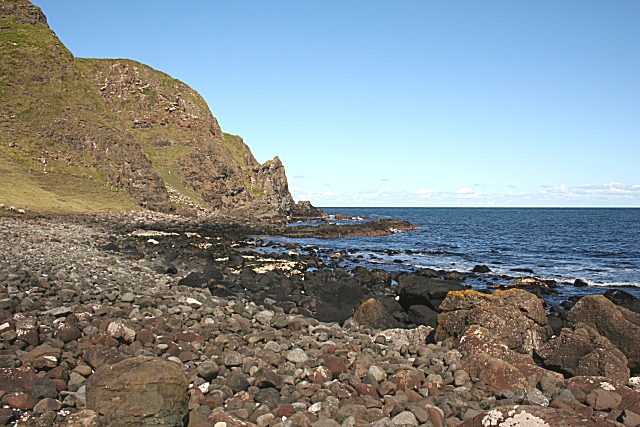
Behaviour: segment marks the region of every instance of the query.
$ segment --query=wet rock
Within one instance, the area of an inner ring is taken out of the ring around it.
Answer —
[[[188,400],[187,393],[188,381],[177,364],[159,358],[145,357],[137,357],[114,364],[100,367],[89,379],[86,390],[87,408],[95,411],[111,420],[126,419],[133,417],[151,418],[166,410],[169,415],[176,415],[180,420],[185,418],[188,412]]]
[[[476,265],[472,270],[473,273],[481,273],[479,274],[489,273],[491,272],[490,268],[485,265]]]

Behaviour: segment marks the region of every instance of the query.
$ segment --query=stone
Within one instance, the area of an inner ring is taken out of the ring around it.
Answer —
[[[61,402],[55,399],[51,398],[45,398],[37,402],[33,409],[34,413],[43,413],[51,411],[56,411],[60,410],[61,406]]]
[[[534,364],[533,358],[529,355],[517,353],[504,344],[500,343],[487,328],[482,327],[478,325],[470,325],[459,338],[457,348],[459,351],[464,352],[468,355],[472,355],[480,353],[484,353],[501,360],[511,363],[517,363]]]
[[[408,370],[401,370],[396,372],[393,376],[389,377],[389,381],[396,384],[398,390],[416,390],[420,388],[421,384],[420,378],[418,376],[415,372]]]
[[[471,377],[475,377],[483,380],[486,385],[498,390],[519,390],[528,391],[532,388],[529,383],[521,371],[511,364],[505,361],[495,358],[483,353],[478,353],[462,361],[463,368]]]
[[[54,338],[58,339],[66,343],[74,340],[78,340],[82,335],[82,333],[76,326],[65,323],[60,323],[57,327],[54,333]]]
[[[108,365],[115,364],[124,360],[126,356],[114,348],[97,345],[84,351],[83,358],[86,363],[95,370],[103,366]]]
[[[404,344],[409,345],[418,345],[422,346],[426,345],[427,340],[432,333],[434,329],[427,326],[421,325],[413,329],[390,329],[379,332],[373,337],[374,341],[381,337],[383,337],[387,343],[392,343],[396,345],[400,345]]]
[[[61,349],[52,347],[47,344],[43,344],[35,348],[27,354],[21,357],[22,364],[30,365],[37,369],[50,369],[54,368],[58,365],[61,354]]]
[[[197,371],[200,376],[207,381],[211,381],[213,379],[217,377],[219,370],[219,366],[214,361],[208,360],[198,364]]]
[[[45,398],[50,398],[54,399],[58,397],[58,393],[55,380],[50,378],[38,378],[35,383],[31,393],[35,400],[39,400]]]
[[[610,410],[615,409],[619,406],[622,400],[621,396],[613,391],[606,390],[598,388],[591,391],[586,397],[586,403],[593,408],[598,411],[606,411]]]
[[[30,392],[35,385],[35,383],[38,378],[35,371],[30,367],[26,367],[13,368],[0,368],[0,389],[7,393],[12,392]]]
[[[432,327],[436,328],[437,324],[438,313],[435,311],[424,305],[413,305],[409,308],[408,313],[410,322],[419,325],[423,325]]]
[[[187,388],[189,384],[185,376],[177,364],[158,358],[140,356],[122,361],[113,365],[107,365],[97,369],[95,373],[89,378],[86,388],[86,407],[110,419],[127,419],[132,416],[147,418],[157,416],[162,410],[174,415],[179,419],[185,418],[188,412],[188,403]]]
[[[571,310],[567,313],[566,322],[569,327],[579,323],[583,323],[597,330],[599,334],[605,337],[623,353],[628,358],[628,366],[632,373],[640,372],[640,315],[618,306],[601,295],[582,297]]]
[[[236,372],[232,372],[226,379],[226,385],[232,389],[234,393],[241,391],[245,391],[249,388],[249,384],[246,378],[242,373]]]
[[[627,359],[622,352],[605,337],[601,336],[597,330],[585,324],[577,323],[570,329],[565,327],[560,335],[543,344],[536,354],[543,359],[543,366],[549,369],[566,371],[574,376],[603,376],[624,384],[628,382],[630,373],[627,364]]]
[[[440,303],[444,300],[447,294],[451,291],[461,291],[466,288],[458,282],[410,274],[405,276],[400,276],[398,280],[398,286],[399,302],[406,312],[412,305],[422,305],[426,306],[432,310],[439,312]]]
[[[302,350],[298,348],[296,348],[286,353],[286,359],[291,362],[294,363],[303,363],[308,362],[309,358],[306,353]]]
[[[408,411],[403,411],[391,419],[391,420],[395,426],[409,426],[418,427],[419,423],[415,416],[412,412]]]
[[[379,301],[373,298],[370,298],[361,305],[356,311],[353,318],[361,325],[368,326],[375,329],[387,329],[399,327],[399,323],[392,315],[388,313],[384,305]]]
[[[339,374],[347,372],[347,368],[346,364],[342,358],[328,354],[324,354],[320,357],[324,362],[324,366],[330,370],[333,378],[338,378]]]
[[[214,413],[209,417],[208,422],[215,427],[256,427],[256,424],[246,421],[240,419],[230,414],[223,412],[217,412],[219,413]]]
[[[36,404],[36,400],[28,393],[22,392],[18,392],[5,401],[12,409],[23,410],[21,411],[29,410],[33,409]]]
[[[273,387],[277,389],[281,389],[283,385],[283,380],[281,376],[274,372],[268,369],[260,368],[254,375],[254,386],[261,388],[269,387]]]
[[[460,424],[459,427],[491,427],[496,426],[507,427],[598,427],[603,425],[576,412],[554,408],[538,406],[499,406],[478,415]]]
[[[136,333],[135,329],[131,325],[124,321],[120,319],[116,319],[109,324],[107,328],[107,334],[116,340],[120,340],[125,342],[132,343],[135,341]]]
[[[551,337],[552,331],[548,325],[545,311],[541,300],[531,293],[518,289],[510,289],[503,291],[496,291],[492,294],[485,294],[471,290],[450,292],[440,306],[442,312],[438,317],[438,327],[436,331],[436,341],[444,341],[448,336],[458,340],[471,325],[478,325],[489,330],[497,342],[505,345],[515,352],[530,355]]]

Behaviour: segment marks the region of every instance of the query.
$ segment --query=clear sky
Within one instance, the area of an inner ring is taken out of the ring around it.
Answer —
[[[264,0],[257,1],[169,0],[34,0],[46,14],[51,28],[77,57],[134,58],[185,82],[202,94],[225,132],[241,135],[261,163],[278,155],[285,165],[293,198],[311,201],[319,206],[640,206],[640,1],[358,1]]]

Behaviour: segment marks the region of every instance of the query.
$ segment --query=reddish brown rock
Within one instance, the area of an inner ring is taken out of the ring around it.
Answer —
[[[611,343],[607,338],[602,336],[593,328],[585,324],[577,323],[572,329],[564,328],[559,336],[552,339],[540,348],[537,353],[543,360],[543,366],[556,370],[560,369],[569,373],[574,376],[603,376],[624,384],[629,380],[629,371],[627,359],[622,352]]]
[[[167,416],[175,416],[182,420],[188,414],[188,401],[187,392],[188,382],[180,367],[175,363],[160,358],[144,357],[136,357],[111,365],[106,365],[98,369],[87,381],[86,392],[87,408],[95,411],[111,419],[126,419],[133,415],[140,417],[148,417],[156,415],[161,411],[166,411]]]
[[[19,392],[7,399],[6,402],[11,408],[21,410],[29,410],[33,409],[36,404],[36,401],[29,393]]]
[[[359,394],[360,395],[367,395],[375,398],[379,398],[379,395],[377,389],[371,385],[367,384],[356,384],[353,386]]]
[[[126,357],[115,348],[97,345],[83,352],[83,358],[85,362],[95,370],[103,366],[117,363],[124,360]]]
[[[408,370],[399,370],[395,374],[389,378],[389,381],[396,384],[398,390],[415,390],[420,388],[421,384],[420,378],[418,376],[415,372]]]
[[[281,405],[273,411],[274,416],[281,418],[281,417],[285,417],[289,418],[291,416],[296,412],[294,407],[290,404],[285,404]]]
[[[345,363],[342,358],[328,354],[324,354],[320,357],[324,360],[324,366],[328,368],[332,373],[333,378],[337,378],[339,374],[347,372],[347,368]]]
[[[599,334],[605,337],[619,349],[628,358],[628,365],[632,372],[640,372],[640,316],[622,307],[617,306],[602,295],[582,297],[567,315],[566,321],[569,326],[583,323],[597,330]]]
[[[0,390],[7,392],[30,392],[33,388],[38,377],[33,369],[29,367],[19,367],[17,368],[0,368]]]
[[[142,343],[143,345],[147,343],[153,343],[155,340],[155,334],[147,329],[143,329],[136,334],[136,339]]]
[[[522,372],[508,362],[494,358],[486,354],[480,353],[468,358],[462,361],[463,369],[472,377],[477,377],[484,381],[487,386],[499,390],[521,390],[528,391],[532,389]]]
[[[361,305],[356,311],[353,318],[361,325],[365,325],[377,329],[387,329],[399,327],[399,322],[390,314],[387,311],[382,303],[374,298],[370,298]]]
[[[492,357],[503,360],[510,363],[517,363],[534,364],[533,358],[529,355],[514,352],[507,346],[497,341],[491,332],[486,328],[476,325],[472,325],[460,336],[458,344],[456,348],[462,353],[466,352],[466,356],[482,353],[488,354]]]
[[[47,344],[44,344],[35,348],[27,354],[21,357],[22,364],[30,365],[37,369],[50,369],[54,368],[58,365],[61,354],[61,349],[52,347]]]

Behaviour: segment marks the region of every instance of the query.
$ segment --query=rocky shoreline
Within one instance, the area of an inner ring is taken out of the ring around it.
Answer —
[[[446,426],[640,426],[640,345],[639,302],[621,292],[581,298],[552,313],[545,312],[542,299],[522,289],[502,289],[486,295],[463,286],[464,274],[429,270],[407,273],[357,267],[350,272],[340,267],[338,255],[329,266],[310,250],[295,246],[272,248],[256,235],[278,232],[279,226],[220,218],[200,220],[154,213],[43,218],[0,217],[0,367],[0,425],[41,426],[343,427]],[[369,233],[396,228],[385,223]],[[342,229],[322,233],[344,236]]]

